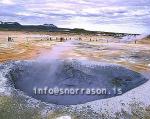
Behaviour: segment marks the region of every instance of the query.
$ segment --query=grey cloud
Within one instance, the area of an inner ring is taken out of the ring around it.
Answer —
[[[77,23],[77,22],[81,22],[81,28],[82,26],[86,29],[89,24],[89,26],[96,25],[100,27],[102,26],[100,25],[105,25],[112,24],[118,26],[118,31],[119,31],[122,26],[129,26],[129,24],[133,24],[133,26],[139,26],[144,29],[146,32],[150,32],[147,30],[147,31],[145,29],[150,29],[150,21],[149,23],[150,15],[150,1],[148,0],[94,0],[37,0],[26,0],[28,1],[22,0],[10,0],[9,2],[14,4],[8,4],[6,3],[0,4],[0,20],[15,20],[20,22],[26,24],[30,23],[31,24],[53,23],[57,25],[63,26],[65,23],[66,27],[68,27],[73,26],[70,27],[77,27],[72,25]],[[82,23],[83,22],[88,25],[84,26]],[[79,21],[75,21],[77,17],[79,19]],[[98,28],[94,30],[100,30]],[[130,33],[130,29],[129,27],[129,31]],[[119,27],[120,24],[120,28]],[[135,28],[136,31],[136,27]]]

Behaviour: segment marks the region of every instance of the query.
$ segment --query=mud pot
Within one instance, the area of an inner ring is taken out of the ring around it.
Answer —
[[[123,67],[119,65],[106,63],[102,62],[98,62],[85,60],[77,60],[73,59],[75,60],[54,60],[49,62],[37,61],[23,61],[9,62],[2,65],[1,66],[1,72],[6,79],[10,87],[14,88],[20,92],[23,92],[24,94],[40,101],[52,104],[63,105],[75,105],[102,99],[109,98],[120,95],[119,93],[114,93],[114,87],[118,89],[121,89],[122,93],[122,94],[139,86],[148,81],[144,76],[139,73],[133,71]],[[107,90],[106,94],[94,95],[81,94],[81,91],[79,94],[73,95],[58,95],[42,94],[42,95],[34,93],[34,89],[43,89],[46,87],[50,89],[58,87],[58,88],[67,89],[65,88],[72,89],[90,89],[94,88],[107,89]],[[7,68],[8,72],[6,73],[5,71]]]

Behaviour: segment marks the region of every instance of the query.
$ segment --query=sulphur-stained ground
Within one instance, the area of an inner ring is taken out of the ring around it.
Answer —
[[[25,32],[14,32],[10,31],[4,32],[6,31],[1,31],[0,34],[0,62],[2,62],[12,60],[22,60],[35,59],[41,55],[42,54],[48,52],[50,52],[53,47],[58,44],[64,43],[59,41],[60,38],[63,37],[69,40],[72,39],[77,39],[82,38],[82,41],[76,45],[72,49],[61,53],[60,57],[63,58],[74,58],[85,59],[115,63],[121,64],[137,71],[146,70],[148,70],[150,66],[150,39],[146,39],[138,41],[136,44],[133,42],[127,43],[123,43],[117,42],[115,41],[119,41],[118,39],[105,36],[98,36],[82,35],[78,35],[55,33],[39,33],[35,32],[31,33]],[[11,38],[15,41],[11,42],[8,42],[8,37],[13,37]],[[102,40],[96,41],[96,39],[104,39]],[[47,39],[51,37],[52,41]],[[93,41],[90,41],[91,37]]]
[[[34,60],[38,58],[44,54],[47,54],[47,57],[52,57],[57,54],[50,55],[53,51],[55,46],[61,46],[65,42],[69,40],[75,40],[71,46],[65,46],[66,50],[62,50],[58,48],[59,52],[59,58],[64,59],[79,59],[88,60],[118,64],[140,73],[145,73],[150,74],[150,39],[147,38],[137,41],[136,44],[133,42],[126,43],[120,42],[120,39],[115,38],[108,36],[95,36],[82,34],[82,35],[69,34],[57,33],[30,32],[24,32],[4,31],[0,31],[0,62],[3,63],[12,60]],[[5,119],[10,117],[13,119],[20,119],[18,118],[24,119],[29,118],[40,119],[46,113],[48,119],[98,119],[102,118],[111,119],[150,119],[150,104],[143,107],[144,104],[139,104],[142,102],[136,102],[130,104],[130,111],[123,110],[120,112],[115,112],[115,117],[114,117],[105,111],[105,113],[101,112],[101,113],[96,112],[90,107],[86,106],[85,109],[83,105],[79,112],[79,110],[74,111],[70,112],[65,107],[64,109],[58,108],[51,112],[44,112],[42,104],[38,104],[37,108],[33,107],[27,107],[25,103],[20,98],[14,97],[11,98],[6,96],[0,96],[0,118]],[[61,43],[60,41],[61,36],[67,40]],[[12,42],[8,42],[8,37],[10,37],[14,40]],[[148,84],[144,84],[146,85],[145,89],[148,90]],[[141,97],[145,97],[144,93]],[[82,41],[77,39],[82,38]],[[144,88],[144,87],[141,87],[141,91]],[[112,104],[109,101],[108,104]],[[120,105],[124,105],[123,103]]]

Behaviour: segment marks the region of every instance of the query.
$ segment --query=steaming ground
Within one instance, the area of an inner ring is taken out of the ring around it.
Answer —
[[[34,62],[17,63],[11,68],[12,70],[8,74],[10,79],[13,83],[15,88],[20,90],[24,92],[26,94],[32,97],[42,101],[54,104],[61,105],[75,105],[93,101],[95,100],[113,97],[120,95],[146,82],[148,80],[138,73],[132,71],[116,65],[102,63],[89,61],[67,60],[62,61],[60,60],[54,60],[54,61],[43,63],[45,62],[38,62],[34,61]],[[40,88],[44,89],[45,87],[52,88],[56,88],[54,87],[65,89],[67,88],[72,89],[107,89],[105,94],[101,92],[102,93],[90,95],[88,92],[88,94],[76,93],[71,93],[70,95],[64,94],[51,95],[47,93],[38,94],[38,89]],[[114,87],[116,87],[118,91],[114,91]],[[122,89],[119,92],[118,89]],[[57,64],[57,67],[56,65],[52,64]],[[32,90],[35,89],[34,91]]]
[[[150,87],[150,82],[149,81],[127,92],[122,95],[115,97],[93,101],[82,104],[66,106],[57,105],[49,103],[45,103],[31,97],[26,94],[25,93],[15,89],[12,82],[8,81],[9,80],[3,76],[10,70],[9,66],[10,67],[14,66],[14,62],[9,62],[5,64],[6,65],[1,64],[0,69],[1,69],[0,74],[0,107],[3,107],[4,111],[0,108],[1,112],[3,112],[4,117],[10,117],[15,118],[15,114],[20,118],[24,113],[25,116],[39,114],[50,119],[62,117],[88,119],[111,118],[113,119],[112,115],[116,115],[116,113],[119,115],[118,118],[131,118],[133,115],[136,118],[144,118],[149,116],[150,94],[149,95]],[[86,41],[74,42],[70,42],[66,45],[60,42],[33,39],[27,42],[24,40],[20,42],[8,43],[2,42],[0,45],[0,58],[1,62],[5,61],[16,60],[20,60],[39,59],[43,62],[49,62],[55,58],[50,54],[54,51],[62,51],[54,54],[60,58],[58,59],[64,60],[73,59],[90,61],[105,62],[105,64],[118,64],[123,67],[139,73],[143,75],[146,79],[150,79],[150,66],[150,43],[149,39],[139,40],[136,45],[135,42],[120,43],[113,40],[108,43],[104,40],[103,42],[92,42]],[[44,58],[43,52],[49,56]],[[54,62],[52,66],[57,66]],[[59,46],[63,46],[64,47],[59,49]],[[16,112],[20,112],[19,116]],[[65,50],[59,50],[65,48]],[[19,63],[22,61],[16,61]],[[10,106],[12,108],[6,108]]]

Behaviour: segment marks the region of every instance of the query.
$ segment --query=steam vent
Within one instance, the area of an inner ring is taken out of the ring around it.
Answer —
[[[20,61],[8,63],[4,65],[6,69],[9,65],[9,71],[5,76],[9,82],[13,82],[10,84],[16,89],[33,98],[47,103],[61,105],[75,105],[102,99],[109,98],[120,95],[120,93],[114,93],[114,87],[121,89],[122,94],[125,93],[130,90],[139,86],[147,81],[142,75],[138,73],[118,65],[103,63],[91,61],[69,60],[55,60],[50,62],[32,61]],[[58,87],[63,89],[68,88],[78,89],[97,88],[106,88],[107,90],[107,94],[96,95],[92,95],[82,94],[81,93],[74,95],[61,95],[39,94],[35,94],[35,88],[38,89],[38,88],[43,89],[45,87],[51,88]]]

